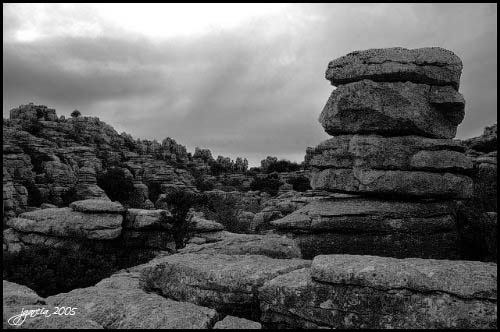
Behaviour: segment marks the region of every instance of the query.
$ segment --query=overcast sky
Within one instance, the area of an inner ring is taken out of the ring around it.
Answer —
[[[120,132],[124,131],[136,138],[161,140],[167,136],[186,146],[192,153],[195,146],[211,149],[213,156],[246,157],[253,167],[268,155],[301,162],[308,146],[315,146],[328,137],[318,122],[318,117],[333,88],[323,77],[329,61],[355,50],[400,46],[408,48],[439,46],[453,51],[462,59],[464,66],[460,89],[466,100],[466,117],[458,129],[457,138],[465,138],[480,135],[484,127],[497,122],[497,4],[188,4],[110,4],[104,5],[64,4],[3,4],[3,117],[8,118],[9,109],[31,102],[56,108],[58,114],[67,116],[76,108],[85,116],[97,116]]]

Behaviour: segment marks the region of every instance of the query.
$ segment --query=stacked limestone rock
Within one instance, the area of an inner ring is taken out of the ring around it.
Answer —
[[[97,199],[110,200],[104,191],[104,190],[97,185],[96,173],[94,169],[89,167],[83,167],[78,170],[78,176],[77,183],[75,187],[76,194],[78,198],[82,200],[89,199]]]
[[[402,48],[376,49],[354,52],[330,62],[325,76],[337,89],[333,91],[319,119],[326,132],[334,137],[307,151],[306,159],[312,168],[311,185],[313,189],[355,195],[350,197],[318,201],[282,219],[273,222],[278,229],[293,233],[301,245],[305,257],[328,253],[369,254],[397,257],[458,258],[458,236],[456,223],[454,201],[468,198],[472,193],[472,181],[467,175],[472,168],[472,163],[464,154],[464,147],[454,139],[457,126],[463,119],[465,102],[458,90],[462,66],[461,61],[453,52],[434,47],[410,50]]]

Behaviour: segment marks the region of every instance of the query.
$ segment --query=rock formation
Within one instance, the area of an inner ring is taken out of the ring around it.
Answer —
[[[318,200],[282,219],[270,222],[283,233],[290,233],[297,239],[306,258],[329,253],[371,254],[397,257],[458,258],[458,237],[455,201],[472,197],[473,183],[469,176],[473,168],[473,162],[464,154],[465,148],[459,141],[453,139],[457,126],[463,119],[465,102],[458,90],[462,65],[460,59],[450,51],[435,47],[412,50],[400,48],[366,50],[352,53],[332,61],[327,67],[326,78],[338,88],[333,91],[319,118],[324,130],[333,137],[307,150],[306,161],[312,171],[310,181],[313,189],[355,195],[350,197]]]
[[[345,255],[321,255],[314,258],[311,267],[294,271],[267,282],[259,290],[262,313],[262,321],[265,326],[277,328],[359,328],[364,329],[417,328],[496,328],[497,292],[497,277],[496,264],[486,264],[481,262],[437,260],[412,258],[400,259],[385,257]]]

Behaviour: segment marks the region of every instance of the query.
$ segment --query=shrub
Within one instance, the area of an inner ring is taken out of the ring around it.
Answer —
[[[297,163],[286,160],[280,160],[269,164],[269,165],[266,170],[266,173],[281,172],[290,172],[297,171],[301,169],[301,166]]]
[[[279,187],[283,184],[279,179],[278,175],[276,174],[271,174],[262,179],[258,178],[255,178],[250,185],[251,189],[254,190],[262,191],[266,192],[272,196],[276,196],[279,190]]]
[[[97,181],[98,186],[101,187],[112,201],[118,201],[123,204],[130,200],[134,191],[134,188],[132,179],[126,177],[124,169],[115,167],[110,168],[104,173],[98,176]]]
[[[3,279],[27,286],[41,296],[45,297],[64,292],[68,292],[73,289],[92,286],[101,280],[124,268],[142,264],[154,258],[154,251],[143,249],[132,250],[114,245],[99,245],[89,242],[84,242],[79,250],[63,249],[57,249],[41,245],[33,246],[18,253],[3,252]]]
[[[311,189],[310,182],[308,178],[304,176],[298,176],[288,180],[288,183],[292,185],[295,191],[304,192]]]
[[[27,189],[28,195],[28,200],[27,202],[28,206],[33,206],[37,207],[41,205],[43,203],[43,199],[39,189],[38,189],[34,183],[34,182],[26,180],[21,184]]]
[[[198,177],[195,181],[195,185],[199,191],[209,191],[214,189],[215,187],[215,183],[214,185],[213,181],[204,179],[202,177]]]
[[[148,184],[149,198],[153,203],[156,202],[159,197],[161,193],[161,183],[157,182],[152,182]]]
[[[75,110],[71,113],[71,117],[75,118],[81,116],[81,112],[79,110]]]
[[[71,187],[68,191],[61,195],[62,202],[62,206],[69,206],[69,204],[75,201],[79,200],[79,198],[76,192],[76,191],[75,187]]]
[[[176,190],[166,195],[165,201],[168,205],[170,212],[172,213],[173,233],[174,240],[176,244],[176,250],[184,247],[186,242],[191,236],[190,231],[189,233],[190,220],[186,220],[188,212],[192,208],[203,204],[201,200],[203,196],[181,190]]]
[[[225,226],[226,230],[231,232],[238,233],[243,233],[245,230],[244,225],[239,224],[236,213],[235,204],[236,206],[237,200],[230,197],[226,198],[214,195],[205,195],[203,201],[204,205],[199,207],[200,211],[204,212],[206,218],[217,221],[218,222]]]

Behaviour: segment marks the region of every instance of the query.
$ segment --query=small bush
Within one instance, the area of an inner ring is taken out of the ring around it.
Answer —
[[[189,210],[203,204],[201,200],[203,196],[198,194],[188,192],[180,190],[176,190],[166,195],[165,201],[168,205],[169,209],[172,214],[173,228],[173,235],[176,245],[176,250],[184,247],[186,242],[191,236],[190,231],[189,233],[190,220],[186,220]]]
[[[279,180],[279,178],[277,174],[271,174],[262,179],[258,178],[254,179],[250,185],[252,191],[253,190],[264,191],[272,196],[276,196],[279,190],[279,187],[284,183]]]
[[[40,245],[31,247],[18,253],[3,252],[3,279],[20,284],[25,285],[33,290],[42,297],[45,297],[64,292],[68,292],[74,289],[92,286],[101,280],[124,268],[142,264],[154,258],[154,251],[143,249],[133,250],[112,245],[100,246],[88,242],[83,244],[79,250],[63,249],[57,249]]]
[[[71,187],[68,191],[61,195],[62,202],[62,206],[69,206],[69,204],[80,199],[77,194],[76,191],[75,187]]]
[[[97,177],[97,182],[98,186],[102,188],[110,199],[113,201],[118,201],[123,204],[127,203],[132,197],[133,191],[134,193],[134,188],[132,179],[126,177],[124,169],[112,167],[102,174]]]
[[[75,110],[71,113],[71,117],[75,118],[81,116],[81,112],[79,110]]]
[[[44,203],[42,196],[39,189],[36,186],[33,181],[25,181],[21,184],[27,189],[28,195],[28,200],[27,202],[28,206],[33,206],[37,207]]]
[[[153,203],[156,202],[159,197],[161,193],[161,183],[157,182],[153,182],[148,185],[149,198]]]
[[[301,169],[301,165],[297,164],[297,163],[286,160],[280,160],[273,163],[272,163],[267,167],[266,172],[267,173],[280,172],[278,173],[285,172],[290,172],[297,171]]]
[[[290,179],[289,178],[288,183],[292,185],[295,191],[304,192],[311,189],[310,182],[308,178],[304,176],[299,176]]]
[[[195,182],[195,185],[199,191],[209,191],[214,189],[215,187],[215,183],[214,185],[213,181],[204,179],[202,177],[196,178]]]
[[[237,202],[235,198],[226,198],[218,196],[212,195],[205,195],[203,202],[203,206],[199,207],[200,211],[204,212],[206,218],[220,223],[225,226],[226,230],[231,232],[238,233],[243,233],[245,230],[244,225],[240,225],[237,218],[236,211],[235,207]]]

